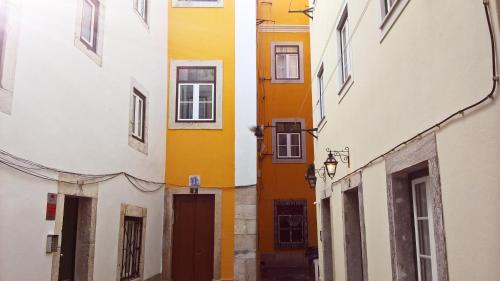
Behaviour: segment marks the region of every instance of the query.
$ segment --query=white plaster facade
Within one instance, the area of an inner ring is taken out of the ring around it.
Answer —
[[[338,180],[368,163],[373,159],[459,110],[478,101],[487,95],[492,87],[492,64],[489,34],[482,0],[402,1],[395,19],[384,20],[392,25],[387,31],[380,11],[383,1],[323,0],[311,0],[309,5],[315,5],[314,18],[311,22],[312,77],[316,77],[323,62],[324,70],[326,120],[320,121],[318,80],[313,80],[314,125],[320,126],[315,148],[316,168],[321,167],[327,157],[326,148],[341,150],[346,146],[350,147],[351,168],[347,170],[347,165],[340,163],[334,180]],[[494,99],[434,130],[439,168],[446,247],[448,280],[497,280],[500,272],[496,262],[500,259],[500,188],[500,130],[500,107],[497,88]],[[392,280],[390,231],[388,215],[387,172],[382,158],[361,170],[363,191],[364,222],[366,235],[367,280]],[[333,267],[333,280],[347,280],[344,244],[344,230],[341,182],[334,182],[327,177],[326,183],[319,177],[317,187],[318,235],[322,229],[320,199],[330,198],[331,212],[333,263],[324,265],[322,251],[319,250],[321,273],[327,265]],[[348,9],[350,38],[351,81],[349,86],[343,88],[338,81],[339,65],[337,23],[345,3]],[[489,1],[498,53],[500,49],[499,10],[498,1]]]
[[[102,51],[98,64],[75,45],[75,23],[78,17],[78,0],[59,1],[48,3],[36,0],[17,0],[16,21],[18,29],[14,83],[8,112],[0,111],[0,148],[17,156],[54,168],[82,173],[101,174],[123,171],[144,179],[163,183],[165,170],[166,106],[167,1],[150,0],[148,12],[149,19],[147,27],[133,8],[133,0],[111,0],[99,1],[105,6],[103,20],[100,24]],[[21,173],[0,164],[0,280],[51,280],[52,254],[45,254],[46,235],[57,233],[56,222],[44,220],[48,193],[58,193],[58,184]],[[116,280],[120,213],[121,203],[147,209],[144,275],[143,280],[161,274],[164,190],[146,194],[134,188],[124,176],[97,185],[97,213],[93,280]],[[142,153],[129,145],[129,112],[131,89],[131,81],[137,81],[147,92],[147,153]],[[145,185],[149,190],[157,187]]]

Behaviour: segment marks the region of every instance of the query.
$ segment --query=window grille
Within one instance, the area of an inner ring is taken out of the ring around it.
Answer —
[[[142,230],[143,218],[139,217],[134,217],[124,216],[124,233],[123,240],[122,257],[121,266],[120,281],[126,281],[133,280],[140,277],[140,268],[142,245]]]

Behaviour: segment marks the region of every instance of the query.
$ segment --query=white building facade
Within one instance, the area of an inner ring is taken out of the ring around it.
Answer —
[[[500,108],[498,100],[498,78],[496,70],[500,42],[498,2],[474,0],[419,1],[415,0],[379,0],[369,1],[311,0],[309,5],[314,6],[314,18],[311,22],[311,42],[314,118],[318,133],[315,149],[316,168],[322,167],[327,155],[326,148],[341,151],[349,147],[349,165],[337,156],[338,168],[332,180],[322,168],[317,170],[316,198],[318,217],[320,280],[455,280],[498,280],[500,272],[497,262],[500,258],[500,144]],[[493,27],[490,33],[487,17]]]
[[[1,52],[0,97],[0,255],[0,280],[161,280],[165,166],[166,112],[167,1],[145,0],[69,0],[46,3],[35,0],[2,0],[0,4],[0,48]]]

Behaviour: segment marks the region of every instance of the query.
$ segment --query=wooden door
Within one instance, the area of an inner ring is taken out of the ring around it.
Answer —
[[[75,265],[76,243],[77,230],[78,212],[78,198],[75,197],[65,196],[64,210],[62,232],[62,237],[60,255],[59,270],[59,274],[58,281],[73,281],[75,273]]]
[[[212,281],[213,277],[214,259],[214,222],[215,200],[214,195],[174,195],[174,213],[172,251],[172,281]]]

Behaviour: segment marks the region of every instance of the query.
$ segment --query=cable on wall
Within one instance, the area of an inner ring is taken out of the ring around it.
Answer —
[[[463,116],[467,112],[479,106],[484,103],[488,100],[493,99],[496,91],[499,78],[497,71],[497,59],[495,39],[494,33],[492,25],[490,12],[489,7],[489,0],[483,0],[483,3],[488,27],[490,40],[491,50],[492,72],[493,76],[492,81],[492,88],[490,92],[483,98],[475,103],[468,106],[457,111],[441,121],[426,129],[420,132],[414,136],[406,140],[395,146],[388,151],[374,158],[364,165],[352,172],[344,176],[338,180],[332,182],[331,187],[333,192],[333,185],[338,183],[343,180],[348,178],[354,174],[361,171],[375,162],[383,158],[389,154],[395,151],[399,148],[423,136],[431,131],[435,129],[439,130],[441,126],[453,118],[459,115]]]

